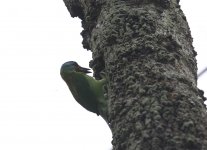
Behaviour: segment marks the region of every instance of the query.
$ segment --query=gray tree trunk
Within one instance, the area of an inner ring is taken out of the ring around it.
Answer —
[[[104,72],[108,81],[107,87],[108,101],[108,123],[110,124],[113,137],[112,145],[114,150],[207,150],[207,118],[203,95],[202,91],[197,88],[197,80],[196,53],[192,45],[192,39],[189,27],[185,16],[181,10],[177,0],[77,0],[64,0],[65,3],[72,17],[78,17],[82,20],[83,32],[82,30],[83,42],[83,47],[92,51],[93,59],[90,64],[94,71],[96,79],[101,78],[100,74]]]

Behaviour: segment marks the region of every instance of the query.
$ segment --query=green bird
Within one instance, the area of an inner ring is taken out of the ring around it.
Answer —
[[[87,73],[91,73],[88,68],[84,68],[78,65],[77,62],[73,61],[68,61],[62,65],[60,72],[62,79],[65,81],[71,92],[76,101],[82,106],[89,111],[98,114],[96,115],[101,115],[107,122],[107,104],[106,100],[104,96],[104,85],[106,84],[106,80],[104,79],[100,80],[96,80],[92,77],[87,75]]]

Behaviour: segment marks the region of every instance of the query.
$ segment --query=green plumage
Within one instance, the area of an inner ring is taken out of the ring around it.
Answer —
[[[104,89],[103,87],[106,82],[105,79],[100,80],[96,80],[92,77],[87,75],[86,73],[90,73],[89,69],[87,68],[80,67],[77,63],[73,61],[68,61],[70,62],[67,62],[62,65],[60,73],[64,81],[65,81],[69,88],[73,96],[77,102],[87,110],[102,116],[105,120],[107,111],[106,101],[104,97]]]

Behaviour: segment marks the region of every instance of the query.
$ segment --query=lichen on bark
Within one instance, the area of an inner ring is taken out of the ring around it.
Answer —
[[[64,0],[65,3],[72,17],[78,17],[82,20],[83,32],[82,30],[83,42],[83,47],[92,51],[93,59],[90,64],[94,71],[94,76],[98,79],[102,78],[101,73],[104,72],[108,81],[107,86],[109,117],[109,121],[113,136],[113,142],[114,150],[189,150],[207,150],[207,126],[206,111],[203,94],[197,87],[197,80],[196,53],[192,45],[192,39],[189,27],[185,16],[180,8],[177,0],[78,0]]]

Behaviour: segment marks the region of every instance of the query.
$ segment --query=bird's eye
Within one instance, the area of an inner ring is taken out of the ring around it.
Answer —
[[[76,63],[73,65],[76,67],[78,67],[78,64]]]
[[[76,72],[79,72],[80,67],[77,65],[78,66],[74,66]]]

